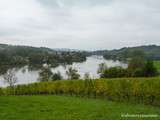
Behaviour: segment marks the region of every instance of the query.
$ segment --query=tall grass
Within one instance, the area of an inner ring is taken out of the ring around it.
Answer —
[[[141,103],[160,106],[160,77],[156,77],[154,78],[127,78],[107,79],[87,80],[67,80],[51,82],[44,82],[36,83],[25,85],[18,85],[13,88],[7,87],[9,88],[1,88],[0,91],[0,95],[29,95],[50,94],[67,95],[85,97],[101,98],[116,101],[132,101],[137,103]]]

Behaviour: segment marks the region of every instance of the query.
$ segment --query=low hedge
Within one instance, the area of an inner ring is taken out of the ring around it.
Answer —
[[[13,88],[8,87],[6,88],[1,88],[0,91],[0,95],[31,95],[48,94],[69,95],[74,96],[87,97],[100,98],[107,99],[115,101],[133,101],[137,103],[141,103],[160,106],[160,77],[156,77],[154,78],[127,78],[107,79],[87,80],[65,80],[50,82],[44,82],[34,83],[26,85],[18,85]]]

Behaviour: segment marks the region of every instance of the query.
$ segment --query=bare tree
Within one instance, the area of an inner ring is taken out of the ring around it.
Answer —
[[[97,73],[100,74],[102,73],[108,68],[106,64],[105,63],[101,63],[100,65],[99,63],[99,67]]]
[[[89,73],[88,72],[84,74],[84,80],[90,80],[91,78]]]
[[[5,83],[9,84],[10,87],[13,87],[17,81],[17,76],[16,78],[15,71],[12,69],[11,69],[7,71],[8,72],[3,75],[4,81]]]

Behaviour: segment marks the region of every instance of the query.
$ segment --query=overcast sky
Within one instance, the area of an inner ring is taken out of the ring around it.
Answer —
[[[132,46],[154,44],[160,45],[160,0],[0,0],[0,43],[14,44],[19,45],[44,46],[52,48],[68,48],[89,50],[104,49],[109,49],[120,48],[126,46]]]

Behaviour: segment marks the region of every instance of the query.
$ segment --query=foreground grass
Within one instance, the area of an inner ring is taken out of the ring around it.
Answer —
[[[160,115],[160,108],[156,107],[141,105],[137,105],[126,103],[121,103],[111,102],[104,100],[99,100],[80,98],[73,97],[55,96],[3,96],[1,97],[0,98],[0,119],[3,120],[156,120],[160,119],[160,117],[156,118],[123,118],[122,119],[121,114],[155,114]]]

